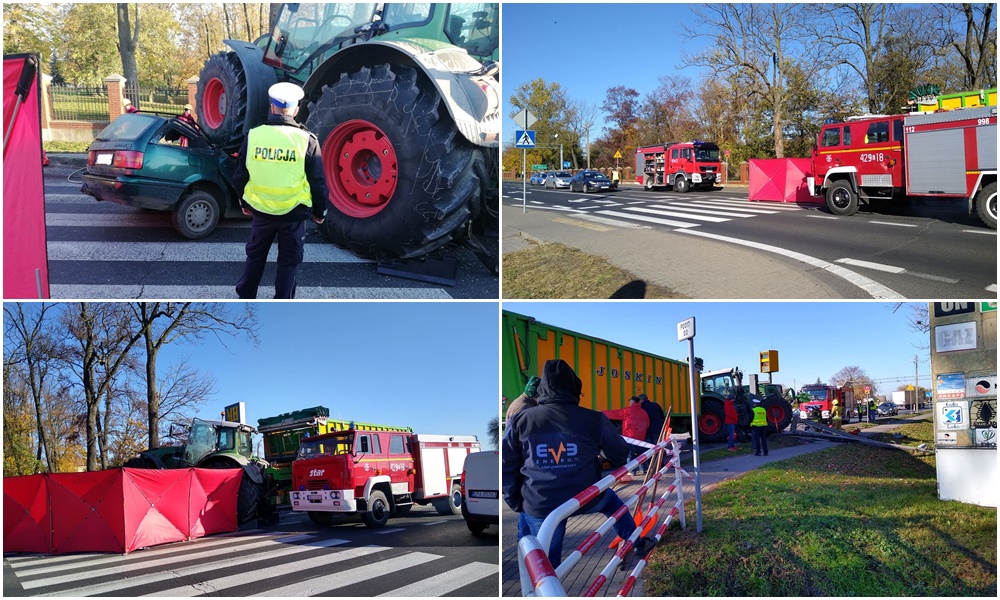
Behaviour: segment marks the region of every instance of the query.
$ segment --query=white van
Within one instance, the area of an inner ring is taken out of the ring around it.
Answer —
[[[474,534],[482,534],[490,524],[499,524],[500,503],[499,480],[499,450],[470,453],[466,458],[461,477],[461,490],[463,498],[461,510],[470,531]]]

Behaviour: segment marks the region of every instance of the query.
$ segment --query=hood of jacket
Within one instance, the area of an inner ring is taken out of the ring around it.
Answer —
[[[538,388],[538,396],[537,401],[539,405],[550,404],[570,404],[575,405],[579,404],[582,387],[582,382],[571,367],[563,359],[557,360],[546,360]]]

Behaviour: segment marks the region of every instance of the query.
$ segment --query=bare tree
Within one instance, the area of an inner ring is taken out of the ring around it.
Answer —
[[[569,108],[567,111],[568,118],[566,124],[567,129],[576,139],[576,146],[581,149],[585,148],[586,141],[586,137],[597,121],[599,110],[595,103],[582,100],[575,100],[570,102]],[[572,151],[573,168],[577,170],[580,166],[577,161],[577,153]]]
[[[831,384],[837,386],[849,385],[853,389],[855,398],[862,398],[866,397],[865,386],[870,386],[870,395],[874,396],[878,390],[878,386],[870,376],[868,376],[864,369],[858,366],[854,365],[845,367],[834,374],[831,379]]]
[[[149,448],[157,448],[159,444],[159,422],[161,411],[161,400],[156,373],[158,354],[164,345],[178,340],[201,341],[209,332],[221,340],[221,336],[235,337],[243,334],[256,345],[257,321],[252,305],[245,305],[243,312],[231,315],[225,303],[152,303],[140,302],[130,305],[132,317],[137,325],[137,335],[141,336],[145,344],[145,372]],[[191,400],[203,400],[203,396]]]
[[[128,315],[121,304],[107,303],[79,303],[63,314],[63,324],[76,344],[72,354],[73,366],[81,386],[86,413],[86,423],[87,471],[94,471],[108,467],[106,420],[101,419],[101,405],[103,401],[106,412],[114,400],[112,391],[118,387],[116,380],[126,367],[132,366],[131,350],[141,338],[141,334],[132,332]]]
[[[774,155],[778,158],[784,157],[784,106],[786,98],[785,64],[788,60],[804,53],[803,48],[806,42],[805,13],[800,4],[706,4],[691,9],[696,17],[693,21],[706,29],[700,32],[693,26],[684,25],[683,29],[686,35],[711,38],[715,41],[706,51],[683,57],[683,66],[709,67],[714,75],[732,80],[750,95],[756,95],[765,101],[771,113]],[[798,56],[801,63],[809,62],[802,56]],[[819,67],[819,60],[812,63]]]
[[[11,303],[4,306],[5,343],[4,350],[5,369],[9,362],[23,364],[26,382],[34,408],[37,437],[36,460],[38,464],[45,464],[50,472],[54,470],[54,463],[48,449],[49,441],[44,423],[43,397],[53,363],[61,358],[59,346],[51,329],[51,325],[46,318],[46,314],[53,308],[53,304],[29,305],[30,309],[26,311],[26,305],[21,303]],[[12,353],[8,356],[8,344]]]
[[[966,89],[973,90],[996,86],[997,42],[997,31],[994,22],[995,3],[963,3],[959,4],[936,4],[938,15],[938,26],[942,42],[959,54],[964,68]],[[963,26],[957,31],[953,25],[956,20]]]
[[[122,63],[123,75],[129,83],[134,84],[138,83],[138,70],[136,56],[139,40],[140,27],[139,4],[134,5],[135,17],[134,29],[130,21],[128,3],[117,3],[118,48]]]

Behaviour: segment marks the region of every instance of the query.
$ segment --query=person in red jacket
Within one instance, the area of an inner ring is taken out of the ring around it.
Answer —
[[[725,400],[724,409],[725,423],[727,430],[728,448],[729,452],[737,450],[735,444],[736,434],[735,430],[738,423],[738,414],[735,408],[734,401],[730,398],[726,398]]]
[[[641,406],[641,400],[634,395],[629,401],[629,405],[621,409],[601,411],[610,419],[622,421],[622,435],[626,437],[643,441],[649,426],[649,417]],[[645,451],[644,447],[629,444],[630,451],[629,460]],[[641,474],[642,470],[638,468],[633,471],[634,475]]]

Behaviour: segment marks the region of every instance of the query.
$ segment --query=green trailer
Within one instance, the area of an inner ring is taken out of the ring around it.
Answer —
[[[505,412],[510,402],[522,393],[529,377],[540,374],[546,360],[562,359],[572,366],[584,384],[580,405],[596,410],[625,408],[630,397],[644,393],[653,402],[670,411],[672,430],[676,433],[691,432],[689,367],[687,363],[538,321],[532,317],[502,310],[502,388]],[[728,394],[699,384],[698,407],[699,439],[706,442],[720,442],[725,440],[724,403],[726,396],[734,399],[743,425],[749,424],[749,413],[755,396],[741,393],[738,368],[724,372],[729,379]],[[775,432],[785,428],[789,421],[782,415],[773,415],[769,409],[768,420],[776,423]],[[765,401],[765,408],[778,402]],[[783,412],[790,416],[790,409]]]
[[[400,431],[412,433],[412,429],[366,423],[349,420],[329,419],[329,408],[318,406],[258,419],[258,430],[263,436],[264,455],[270,465],[266,472],[273,479],[275,488],[273,495],[278,506],[288,504],[288,492],[291,486],[292,472],[292,463],[296,458],[301,440],[308,437],[354,428],[358,428],[379,431]]]

